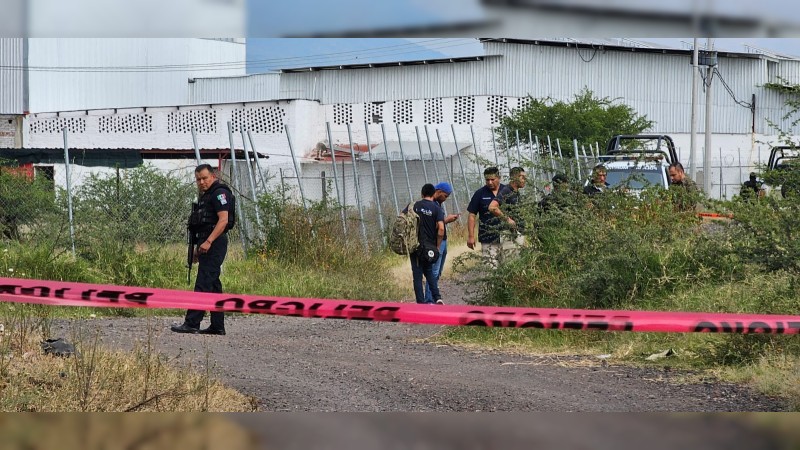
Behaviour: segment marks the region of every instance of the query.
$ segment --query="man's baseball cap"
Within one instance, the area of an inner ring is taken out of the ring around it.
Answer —
[[[442,191],[449,196],[452,192],[453,191],[452,187],[449,183],[445,182],[440,182],[434,186],[436,190],[438,190]]]

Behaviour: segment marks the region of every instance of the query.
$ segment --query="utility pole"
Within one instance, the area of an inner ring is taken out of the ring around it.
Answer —
[[[712,80],[715,64],[708,64],[706,67],[706,79],[705,83],[706,97],[705,126],[705,138],[704,159],[703,170],[704,174],[703,181],[703,187],[706,195],[710,195],[711,189],[711,163],[712,149],[711,144],[712,122]],[[712,57],[713,53],[713,39],[708,37],[706,47],[708,58]]]
[[[698,39],[696,36],[693,41],[692,72],[691,111],[690,152],[690,177],[693,181],[697,181],[697,132],[698,110],[698,83],[699,79],[698,62]]]

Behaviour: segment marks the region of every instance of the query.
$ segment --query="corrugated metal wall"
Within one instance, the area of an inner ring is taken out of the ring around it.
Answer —
[[[0,114],[22,114],[24,111],[24,74],[22,70],[17,70],[10,68],[0,68]],[[9,67],[20,67],[23,65],[24,51],[24,39],[20,38],[0,38],[0,66]]]
[[[199,78],[189,84],[190,103],[195,104],[226,103],[240,102],[265,101],[280,99],[280,73],[267,73],[240,77],[218,78]]]
[[[189,78],[216,76],[235,76],[245,74],[244,64],[218,71],[219,66],[208,66],[215,63],[245,62],[245,45],[239,43],[201,39],[68,39],[33,38],[29,40],[30,90],[30,112],[62,111],[85,109],[173,105],[189,103]],[[132,66],[164,66],[155,71],[96,70],[92,67],[128,67]],[[69,70],[52,70],[60,66],[77,67]]]
[[[778,63],[773,63],[774,68],[771,72],[769,81],[778,82],[780,77],[791,83],[800,84],[800,61],[782,60]]]
[[[350,103],[459,96],[466,95],[480,95],[481,91],[486,89],[486,65],[481,61],[468,62],[340,70],[327,70],[308,72],[282,74],[280,82],[280,93],[283,98],[303,98],[320,100],[323,104]]]
[[[510,97],[548,97],[568,101],[586,86],[597,95],[620,100],[655,122],[653,130],[668,133],[686,133],[690,131],[691,97],[691,71],[689,54],[681,55],[506,43],[486,42],[485,47],[489,56],[484,61],[346,70],[330,70],[282,74],[280,81],[280,98],[318,99],[324,104],[349,103],[353,104],[408,99],[492,95]],[[718,70],[722,77],[715,75],[711,98],[714,106],[713,127],[715,133],[750,133],[753,128],[753,112],[741,103],[750,103],[755,93],[756,99],[755,131],[770,133],[765,117],[781,123],[785,99],[762,87],[768,80],[768,64],[780,64],[782,73],[800,78],[800,63],[789,61],[774,63],[754,55],[750,57],[720,57]],[[704,131],[705,95],[701,84],[699,103],[699,133]],[[730,94],[722,82],[723,78],[730,89]]]

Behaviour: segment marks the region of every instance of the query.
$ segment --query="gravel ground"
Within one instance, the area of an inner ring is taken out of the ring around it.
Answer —
[[[679,383],[687,374],[660,368],[635,368],[606,363],[594,357],[525,355],[463,349],[431,343],[429,338],[442,330],[441,326],[251,315],[231,315],[226,318],[227,336],[190,335],[171,333],[168,326],[182,317],[94,319],[82,325],[98,329],[104,346],[117,349],[129,349],[146,337],[150,327],[157,350],[174,358],[177,363],[203,369],[210,360],[212,373],[227,385],[258,399],[260,411],[353,412],[393,411],[411,412],[426,411],[603,412],[651,412],[783,411],[788,407],[784,401],[758,394],[748,387],[711,381],[693,384]],[[458,303],[460,286],[447,281],[444,286],[448,303]],[[53,335],[69,336],[72,324],[54,324]]]

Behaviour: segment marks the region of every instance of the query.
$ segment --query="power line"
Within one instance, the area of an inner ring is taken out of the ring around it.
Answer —
[[[735,103],[741,106],[752,110],[755,106],[751,103],[742,101],[737,99],[732,89],[726,82],[716,67],[713,69],[716,74],[721,82],[728,93],[733,99]]]

